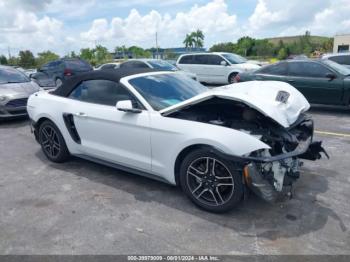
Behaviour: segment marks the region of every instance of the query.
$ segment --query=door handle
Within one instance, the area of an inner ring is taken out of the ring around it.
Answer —
[[[288,79],[287,82],[292,83],[296,82],[294,81],[296,80]]]
[[[76,115],[74,116],[81,117],[87,117],[87,114],[83,112],[79,112],[74,114]]]

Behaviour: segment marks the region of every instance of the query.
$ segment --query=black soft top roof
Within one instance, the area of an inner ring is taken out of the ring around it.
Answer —
[[[132,75],[150,72],[157,72],[160,70],[149,69],[151,68],[133,69],[118,69],[102,70],[98,70],[86,72],[70,78],[64,82],[62,86],[59,87],[51,93],[56,95],[61,96],[67,97],[78,84],[84,81],[91,80],[110,80],[115,82],[119,82],[121,78],[126,77]]]

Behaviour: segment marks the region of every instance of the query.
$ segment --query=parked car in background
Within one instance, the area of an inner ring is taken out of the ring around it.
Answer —
[[[121,63],[119,67],[122,68],[134,68],[132,69],[139,68],[149,68],[158,70],[171,71],[176,71],[180,73],[182,73],[191,78],[195,80],[197,80],[197,76],[193,73],[180,70],[175,66],[166,61],[159,59],[131,59],[127,61],[122,63]]]
[[[309,60],[287,60],[264,67],[254,72],[238,74],[237,80],[240,82],[255,80],[272,80],[286,82],[292,85],[302,93],[307,98],[310,103],[336,105],[350,105],[350,69],[329,60]]]
[[[111,69],[115,69],[119,68],[120,64],[119,62],[110,62],[112,63],[107,63],[100,65],[95,68],[95,70],[102,70]]]
[[[35,69],[27,69],[17,66],[13,66],[13,68],[17,69],[17,70],[22,72],[23,73],[27,76],[30,77],[30,75],[37,72],[37,70]]]
[[[39,142],[46,157],[52,162],[64,162],[72,155],[172,184],[181,186],[185,194],[197,205],[206,210],[213,212],[225,212],[235,207],[242,200],[244,192],[249,188],[265,200],[274,202],[283,190],[289,188],[300,176],[301,159],[316,160],[321,158],[321,152],[325,152],[320,142],[313,141],[313,120],[304,114],[309,108],[309,104],[302,94],[288,84],[280,82],[256,82],[236,84],[236,88],[219,87],[210,89],[182,74],[166,71],[155,72],[149,68],[139,69],[97,70],[73,78],[52,92],[41,92],[29,98],[28,109],[34,131],[35,138]]]
[[[87,62],[81,59],[77,58],[65,58],[63,59],[56,60],[48,63],[39,68],[36,73],[31,74],[30,77],[38,82],[41,86],[50,85],[54,84],[54,87],[60,87],[64,81],[75,75],[76,75],[93,70],[92,66]]]
[[[298,55],[289,55],[287,58],[287,60],[305,60],[309,58],[304,54],[300,54]]]
[[[262,67],[254,63],[249,63],[247,59],[246,59],[241,56],[231,53],[194,53],[190,54],[185,54],[180,56],[177,61],[177,67],[187,72],[195,73],[197,75],[198,81],[213,84],[223,84],[232,83],[236,82],[236,76],[240,73],[247,71],[256,70]]]
[[[40,90],[40,87],[34,82],[29,79],[25,74],[18,70],[14,68],[7,66],[0,66],[0,119],[18,117],[27,115],[27,109],[26,111],[27,101],[28,97],[32,94]]]
[[[334,53],[330,54],[324,54],[322,57],[322,59],[327,59],[335,62],[344,66],[348,68],[350,68],[350,53]]]

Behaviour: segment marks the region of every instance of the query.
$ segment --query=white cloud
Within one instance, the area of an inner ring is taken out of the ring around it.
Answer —
[[[178,8],[179,4],[201,3],[205,0],[169,0],[165,1],[153,0],[104,1],[90,0],[41,0],[0,0],[0,53],[6,53],[9,45],[14,52],[24,49],[29,49],[35,52],[39,52],[48,49],[62,54],[88,46],[93,46],[97,43],[105,45],[112,50],[116,45],[139,45],[145,47],[155,46],[155,35],[157,31],[160,46],[164,47],[183,46],[182,42],[186,34],[200,28],[205,34],[205,46],[209,47],[216,42],[233,41],[240,37],[247,35],[257,38],[284,35],[291,35],[302,34],[308,29],[313,34],[333,36],[338,33],[350,33],[350,0],[320,0],[316,1],[295,0],[291,1],[271,0],[258,0],[253,12],[247,17],[237,17],[234,10],[228,9],[228,0],[209,0],[204,4],[196,4],[189,8],[171,15],[161,10],[169,10],[174,7]],[[112,9],[124,10],[128,7],[132,7],[125,17],[116,16],[109,19]],[[150,8],[154,6],[160,9],[144,12]],[[97,17],[101,13],[100,19],[93,19],[88,17]]]
[[[332,36],[337,33],[342,32],[350,32],[350,28],[348,22],[348,15],[350,11],[350,0],[318,0],[317,3],[315,1],[295,0],[291,1],[269,0],[259,0],[253,13],[248,19],[249,23],[245,26],[250,35],[261,36],[294,35],[306,33],[304,32],[308,29],[313,34],[325,35]]]
[[[132,9],[129,14],[125,19],[118,17],[113,18],[110,23],[105,19],[97,19],[93,21],[89,30],[80,34],[83,41],[90,43],[100,42],[100,43],[112,46],[125,44],[126,45],[135,44],[150,47],[155,45],[155,35],[158,31],[159,41],[162,46],[177,46],[182,45],[182,41],[186,33],[199,29],[203,30],[207,38],[207,42],[213,43],[219,34],[220,39],[227,41],[233,39],[237,20],[236,16],[228,13],[228,7],[224,0],[214,0],[203,6],[194,5],[188,12],[178,12],[175,17],[171,17],[168,13],[163,15],[154,10],[143,16],[135,9]],[[177,1],[183,0],[173,0],[172,2]]]

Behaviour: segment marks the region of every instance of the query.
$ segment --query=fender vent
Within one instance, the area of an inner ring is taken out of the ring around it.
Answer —
[[[68,113],[64,113],[63,116],[64,121],[68,131],[71,137],[76,143],[81,144],[81,140],[79,135],[77,131],[74,123],[74,119],[73,115]]]

